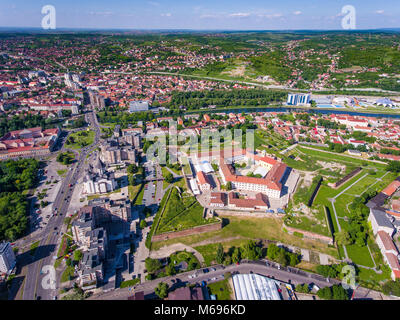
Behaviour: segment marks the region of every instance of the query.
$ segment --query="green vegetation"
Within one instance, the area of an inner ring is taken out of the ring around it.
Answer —
[[[178,191],[177,187],[173,187],[168,201],[166,204],[165,210],[162,216],[157,229],[156,234],[172,231],[178,231],[200,225],[216,222],[219,220],[213,219],[203,219],[203,207],[197,202],[196,198],[185,192]]]
[[[385,295],[392,295],[400,297],[400,280],[398,279],[395,280],[397,281],[388,281],[382,286],[382,290]]]
[[[168,288],[169,288],[168,284],[161,282],[160,282],[155,289],[155,294],[161,299],[163,299],[167,297],[168,295]]]
[[[231,286],[229,284],[229,279],[224,279],[224,280],[208,284],[207,286],[210,295],[215,295],[217,299],[218,300],[231,300],[231,296],[232,292]]]
[[[120,287],[121,289],[124,288],[135,286],[135,285],[140,284],[140,278],[134,278],[136,279],[126,280],[122,282],[121,281]]]
[[[87,146],[91,145],[94,141],[95,133],[94,131],[88,131],[84,130],[82,131],[74,132],[69,135],[66,141],[66,147],[68,147],[74,149],[80,149]]]
[[[65,165],[67,165],[71,164],[75,160],[75,156],[73,152],[62,152],[64,153],[59,153],[56,159],[57,161],[57,162],[61,163]]]
[[[65,270],[61,275],[60,282],[66,282],[73,279],[75,270],[74,266],[70,265],[68,266],[67,266]]]
[[[349,300],[349,293],[340,285],[334,285],[330,287],[325,287],[318,290],[317,294],[319,298],[327,300]]]
[[[32,243],[30,247],[30,255],[33,256],[34,256],[37,249],[40,243],[40,241],[35,241],[37,242]]]
[[[300,261],[300,256],[299,254],[290,252],[281,247],[279,247],[274,244],[270,244],[269,246],[268,244],[267,256],[269,259],[275,261],[284,266],[290,265],[291,266],[296,266]]]
[[[269,91],[252,89],[250,90],[213,91],[173,92],[171,100],[171,108],[179,108],[179,106],[184,105],[189,109],[197,109],[207,107],[210,105],[216,105],[216,107],[241,106],[252,106],[274,104],[283,102],[287,96],[286,92],[281,91],[267,90]]]

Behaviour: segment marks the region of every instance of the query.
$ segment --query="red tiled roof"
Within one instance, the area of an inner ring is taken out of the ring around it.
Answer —
[[[386,187],[382,192],[388,196],[392,196],[400,186],[400,181],[395,180]]]
[[[242,199],[238,198],[236,193],[234,192],[230,192],[229,195],[229,204],[235,205],[235,207],[246,208],[264,207],[268,207],[268,200],[267,196],[261,193],[258,193],[255,198],[250,198]]]
[[[199,171],[198,173],[197,171],[197,177],[199,184],[199,185],[210,184],[206,176],[203,171]]]
[[[278,163],[272,167],[265,178],[261,178],[251,177],[236,175],[232,166],[225,163],[223,159],[220,159],[220,167],[224,175],[226,181],[235,182],[263,185],[267,186],[270,189],[277,190],[281,190],[282,186],[280,181],[287,167],[284,163]]]
[[[390,267],[393,271],[396,270],[400,270],[400,265],[397,256],[391,253],[385,253],[386,256]]]
[[[217,192],[212,192],[210,198],[210,204],[221,204],[225,205],[226,203],[226,195],[225,193]]]

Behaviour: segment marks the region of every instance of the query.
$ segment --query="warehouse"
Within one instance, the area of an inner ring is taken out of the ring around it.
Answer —
[[[237,274],[232,276],[234,288],[236,300],[282,300],[282,299],[278,291],[278,285],[276,281],[266,277],[256,274]]]

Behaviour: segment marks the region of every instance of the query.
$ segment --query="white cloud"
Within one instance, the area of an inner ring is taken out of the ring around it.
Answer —
[[[259,17],[271,19],[275,18],[279,18],[283,17],[283,15],[279,13],[274,13],[276,14],[258,14]]]
[[[384,10],[377,10],[376,13],[379,14],[383,14],[384,12]]]
[[[91,15],[98,15],[105,16],[112,15],[115,13],[110,11],[102,12],[96,12],[92,11],[88,13]]]
[[[220,17],[219,16],[215,14],[204,14],[200,16],[201,19],[216,18]]]
[[[161,16],[166,17],[170,17],[173,15],[170,13],[162,13]]]
[[[228,17],[246,17],[250,16],[250,13],[233,13],[228,15],[230,16]]]
[[[302,13],[302,11],[296,11],[292,13],[295,15],[301,15]]]

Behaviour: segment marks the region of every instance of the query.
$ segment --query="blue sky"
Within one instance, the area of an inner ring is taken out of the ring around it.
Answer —
[[[40,27],[42,18],[41,10],[44,5],[53,5],[56,9],[56,16],[57,28],[106,28],[151,29],[187,29],[264,30],[310,29],[341,29],[342,7],[346,5],[353,5],[356,10],[356,29],[392,28],[400,27],[400,0],[345,0],[237,0],[106,0],[0,0],[0,27]]]

